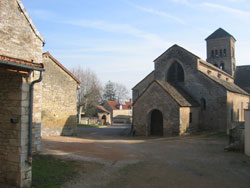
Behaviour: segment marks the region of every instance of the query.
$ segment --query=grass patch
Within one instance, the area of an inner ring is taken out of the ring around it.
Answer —
[[[32,186],[36,188],[58,188],[73,177],[73,176],[77,174],[76,168],[77,164],[78,163],[74,161],[64,160],[58,159],[52,156],[48,155],[35,155],[33,156],[32,175]]]
[[[78,124],[78,126],[83,127],[99,127],[108,126],[106,125],[102,125],[88,124]]]

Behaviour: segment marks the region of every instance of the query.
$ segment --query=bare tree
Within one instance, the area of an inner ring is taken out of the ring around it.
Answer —
[[[101,98],[102,88],[101,84],[96,74],[96,73],[89,69],[83,69],[83,68],[79,66],[77,67],[72,69],[72,73],[81,81],[80,89],[78,91],[78,102],[77,107],[78,105],[78,110],[79,116],[83,110],[85,112],[89,109],[100,102]]]
[[[128,96],[129,92],[125,85],[109,81],[105,84],[103,96],[104,101],[105,100],[109,100],[114,101],[116,100],[120,102],[120,101],[124,101],[128,99],[129,98]]]
[[[115,83],[115,89],[116,97],[117,101],[124,101],[128,99],[129,99],[129,92],[125,85],[117,83]]]

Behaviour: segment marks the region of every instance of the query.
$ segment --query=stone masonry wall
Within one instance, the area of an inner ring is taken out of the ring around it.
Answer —
[[[42,58],[43,42],[36,36],[29,23],[22,12],[20,10],[18,4],[16,0],[0,0],[0,18],[5,18],[0,20],[0,54],[3,55],[23,59],[29,61],[33,60],[36,63],[42,63]]]
[[[54,62],[49,56],[45,56],[43,61],[45,65],[46,69],[42,83],[43,96],[42,109],[42,136],[68,135],[76,134],[77,124],[76,119],[77,121],[77,82],[71,77]]]
[[[21,59],[29,61],[33,61],[36,63],[42,63],[43,42],[35,33],[32,29],[28,21],[20,9],[18,4],[16,0],[0,0],[0,18],[5,18],[0,20],[0,54],[3,55]],[[35,85],[34,94],[34,98],[33,135],[33,148],[35,152],[40,150],[40,137],[41,115],[41,88],[40,83]],[[39,72],[34,72],[32,75],[31,73],[30,82],[39,78]]]
[[[7,187],[28,187],[31,181],[31,167],[27,162],[26,164],[28,153],[27,155],[28,147],[27,148],[28,141],[28,113],[29,105],[28,98],[29,89],[26,78],[22,78],[20,75],[12,73],[5,73],[1,72],[0,77],[0,132],[0,185],[3,185]],[[11,123],[11,118],[17,119],[17,123]]]
[[[148,75],[141,81],[132,89],[132,97],[134,103],[136,100],[145,90],[154,79],[154,72],[152,72]]]
[[[228,90],[227,95],[227,127],[228,131],[230,129],[234,126],[235,122],[243,122],[245,121],[244,112],[245,109],[248,109],[249,97],[250,96],[247,96],[230,92]]]
[[[133,123],[134,127],[136,130],[136,135],[142,135],[146,136],[150,135],[150,126],[151,112],[156,109],[162,112],[163,118],[163,135],[165,136],[175,134],[179,134],[180,129],[179,124],[180,123],[179,118],[179,107],[177,103],[161,88],[155,83],[153,83],[147,90],[137,101],[134,105],[133,108]]]

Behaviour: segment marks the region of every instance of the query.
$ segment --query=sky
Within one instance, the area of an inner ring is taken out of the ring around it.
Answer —
[[[204,39],[220,27],[224,29],[236,38],[236,65],[250,65],[250,0],[153,0],[22,0],[23,3],[31,18],[39,31],[45,39],[44,52],[48,51],[67,68],[71,69],[79,66],[90,69],[96,73],[103,85],[109,80],[123,84],[130,90],[141,80],[154,69],[154,65],[153,61],[170,47],[175,44],[179,45],[205,60],[206,60],[206,44]]]

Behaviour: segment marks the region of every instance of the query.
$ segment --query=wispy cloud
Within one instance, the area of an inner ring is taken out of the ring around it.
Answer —
[[[181,19],[166,12],[157,10],[150,8],[148,8],[136,5],[132,5],[138,9],[148,13],[164,17],[175,21],[182,24],[186,24],[184,20]]]
[[[173,2],[182,4],[189,5],[189,1],[187,0],[170,0]]]
[[[136,28],[128,24],[118,24],[110,23],[105,21],[99,20],[89,21],[91,20],[76,20],[72,21],[67,21],[63,23],[81,27],[90,28],[105,31],[115,33],[124,34],[136,37],[145,39],[154,43],[159,43],[164,44],[168,43],[160,38],[158,35],[152,33],[146,32],[142,30]]]
[[[227,12],[231,14],[234,14],[238,16],[245,16],[250,17],[250,12],[248,11],[243,10],[239,9],[237,9],[233,8],[218,4],[210,3],[202,3],[201,5],[205,7],[214,8],[218,9],[222,11]]]

